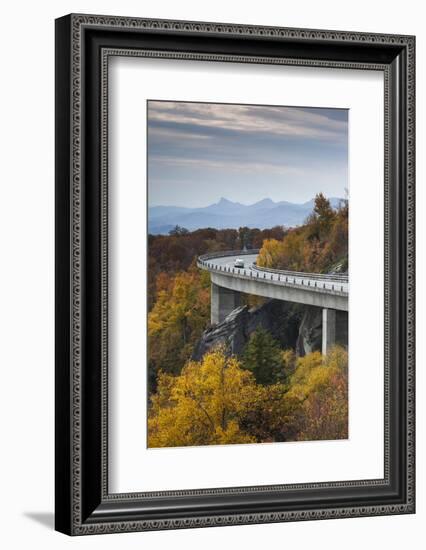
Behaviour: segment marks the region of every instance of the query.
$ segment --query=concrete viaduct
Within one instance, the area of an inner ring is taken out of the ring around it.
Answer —
[[[258,250],[232,251],[209,254],[198,257],[198,267],[209,271],[211,276],[211,323],[216,324],[221,322],[236,308],[240,305],[240,292],[274,299],[320,307],[323,311],[322,320],[322,353],[326,354],[328,349],[335,343],[336,333],[336,310],[348,311],[349,284],[347,275],[333,274],[317,274],[286,271],[257,267],[256,262]],[[238,257],[244,261],[244,267],[235,267],[235,261]]]

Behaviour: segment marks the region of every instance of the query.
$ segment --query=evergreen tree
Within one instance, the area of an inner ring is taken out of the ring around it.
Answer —
[[[244,368],[250,370],[254,375],[258,383],[265,385],[271,384],[283,380],[285,376],[283,365],[282,352],[277,341],[264,329],[259,326],[252,335],[244,351],[242,360]]]
[[[319,233],[319,237],[322,241],[322,239],[327,238],[335,218],[336,214],[331,205],[329,200],[321,193],[316,195],[315,200],[313,212],[318,226]]]
[[[169,231],[169,235],[172,236],[174,236],[185,235],[189,233],[188,229],[185,228],[178,225],[176,225],[173,229]]]

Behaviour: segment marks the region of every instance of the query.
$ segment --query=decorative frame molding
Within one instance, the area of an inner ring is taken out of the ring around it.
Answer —
[[[85,15],[70,15],[56,21],[56,414],[56,529],[72,535],[165,529],[410,513],[414,513],[414,292],[415,40],[412,36],[387,35],[299,29]],[[383,480],[374,480],[148,493],[108,494],[107,456],[108,356],[107,350],[108,292],[108,165],[108,58],[118,55],[197,60],[279,64],[383,71],[385,80],[385,386],[385,474]],[[188,498],[188,508],[181,513],[172,507],[175,497]],[[214,513],[202,511],[209,503],[216,502],[222,499]],[[149,504],[162,502],[162,511],[154,513]],[[322,493],[332,499],[328,505],[318,499]],[[209,39],[209,47],[203,47],[203,39]],[[353,495],[352,505],[343,504]]]

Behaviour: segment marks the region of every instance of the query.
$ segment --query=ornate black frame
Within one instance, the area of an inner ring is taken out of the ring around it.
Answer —
[[[414,513],[414,229],[415,37],[388,35],[180,21],[154,20],[72,14],[56,20],[56,530],[74,535],[361,516]],[[108,59],[110,55],[122,55],[237,62],[289,64],[383,71],[385,79],[385,399],[385,474],[384,479],[342,482],[147,493],[109,494],[107,482],[107,175],[107,81]]]

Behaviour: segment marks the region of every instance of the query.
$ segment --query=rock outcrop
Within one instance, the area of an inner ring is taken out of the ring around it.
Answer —
[[[305,306],[304,311],[299,328],[299,332],[296,345],[296,355],[303,356],[314,351],[321,350],[322,344],[322,308]]]
[[[314,351],[321,351],[322,347],[322,308],[305,306],[303,315],[300,323],[299,332],[296,345],[296,355],[303,356]],[[336,311],[336,343],[346,348],[348,347],[348,313],[344,311]]]
[[[314,351],[321,351],[322,343],[322,308],[307,306],[302,306],[278,300],[270,300],[258,308],[249,310],[248,306],[241,306],[232,311],[222,322],[212,326],[205,330],[194,350],[193,359],[198,361],[210,350],[219,345],[223,345],[229,354],[240,355],[251,335],[258,327],[264,328],[278,341],[283,349],[295,349],[298,356],[303,356]],[[336,342],[346,347],[348,342],[348,317],[347,312],[337,311],[336,316]]]
[[[301,311],[300,307],[278,300],[270,300],[258,308],[249,310],[247,306],[238,307],[227,316],[224,321],[207,329],[203,334],[193,353],[193,359],[200,360],[206,352],[219,345],[223,345],[230,354],[239,355],[243,350],[252,333],[259,327],[265,328],[280,344],[283,349],[296,347],[301,316]]]

